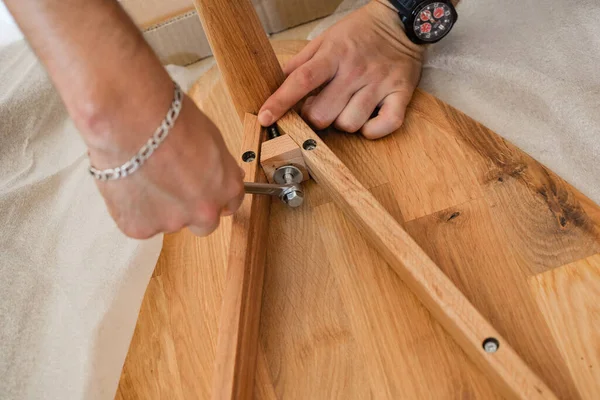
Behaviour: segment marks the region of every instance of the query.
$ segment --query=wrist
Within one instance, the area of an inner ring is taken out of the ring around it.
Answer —
[[[373,0],[364,7],[365,11],[369,14],[378,27],[386,32],[397,40],[403,47],[409,55],[416,59],[422,59],[427,46],[418,45],[414,43],[407,37],[404,26],[396,10],[388,0]]]
[[[167,76],[167,81],[145,81],[153,83],[147,86],[152,89],[151,94],[144,96],[145,90],[136,92],[134,88],[129,86],[114,88],[110,88],[104,93],[94,96],[84,95],[82,101],[75,107],[79,110],[71,113],[75,123],[88,147],[90,158],[94,166],[101,168],[110,168],[119,165],[128,160],[147,142],[165,117],[173,100],[174,84]]]

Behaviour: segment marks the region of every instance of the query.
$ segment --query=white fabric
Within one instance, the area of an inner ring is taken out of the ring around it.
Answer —
[[[0,399],[113,399],[142,298],[162,244],[161,235],[144,242],[131,240],[122,235],[107,213],[102,199],[87,171],[86,149],[43,69],[22,40],[0,50]]]
[[[6,8],[3,2],[0,0],[0,47],[2,47],[19,40],[23,38],[23,36],[16,24],[14,20]]]
[[[144,291],[160,249],[161,237],[140,243],[123,237],[108,216],[103,203],[91,179],[86,174],[85,149],[47,77],[23,42],[0,50],[0,399],[109,399],[113,398]],[[450,37],[431,48],[420,86],[470,115],[531,154],[600,204],[600,176],[597,165],[600,139],[600,5],[594,0],[567,1],[515,0],[463,0],[459,8],[459,22]],[[202,70],[171,68],[170,72],[180,78],[181,87],[188,87]],[[355,8],[366,0],[346,0],[339,10]],[[339,19],[343,14],[326,19],[315,34]],[[0,24],[0,40],[7,32]]]

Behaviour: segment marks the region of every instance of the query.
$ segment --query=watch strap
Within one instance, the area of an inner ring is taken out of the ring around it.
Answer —
[[[423,0],[388,0],[398,11],[402,15],[406,16],[410,15],[415,6]]]

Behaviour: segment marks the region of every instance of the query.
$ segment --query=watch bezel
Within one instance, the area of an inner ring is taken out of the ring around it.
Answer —
[[[458,15],[455,8],[450,0],[425,0],[418,3],[411,11],[409,15],[404,15],[400,10],[398,13],[404,25],[407,36],[413,43],[420,44],[433,44],[445,38],[453,28],[457,21]],[[439,3],[443,3],[449,6],[453,20],[452,25],[443,36],[432,40],[424,40],[418,37],[414,30],[414,23],[415,19],[421,10],[428,5],[435,2]]]

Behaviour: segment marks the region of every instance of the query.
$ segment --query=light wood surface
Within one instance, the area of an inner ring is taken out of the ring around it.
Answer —
[[[530,287],[536,299],[544,317],[582,396],[591,399],[600,399],[600,340],[600,266],[600,253],[592,256],[546,272],[530,278]]]
[[[292,137],[302,149],[303,155],[311,175],[320,186],[325,189],[337,205],[356,225],[367,240],[387,262],[394,271],[428,309],[431,313],[468,355],[508,398],[531,399],[556,398],[544,382],[537,377],[494,328],[470,303],[466,298],[418,245],[391,216],[343,163],[294,111],[290,111],[279,120],[277,124],[283,132]],[[483,344],[486,339],[497,340],[500,348],[494,353],[484,352]],[[332,264],[348,265],[352,260],[353,252],[345,252],[342,257],[331,260]],[[327,243],[335,243],[336,234],[326,238]],[[316,147],[308,148],[304,145],[310,141]]]
[[[266,196],[247,195],[240,208],[233,216],[225,285],[219,326],[212,394],[212,399],[249,399],[253,393],[256,361],[265,259],[268,233],[271,198]],[[237,154],[247,182],[267,183],[259,162],[260,148],[265,138],[265,131],[258,122],[257,117],[251,114],[245,114],[241,151]],[[247,152],[253,152],[256,158],[245,161],[241,157]]]
[[[321,133],[323,140],[481,313],[560,399],[597,398],[598,350],[593,333],[600,331],[596,315],[598,275],[587,272],[584,279],[573,278],[558,285],[545,285],[542,292],[536,280],[548,273],[584,274],[581,261],[600,253],[600,208],[541,165],[487,129],[429,95],[418,91],[409,107],[403,128],[388,137],[374,142],[333,130]],[[493,399],[500,395],[391,269],[381,268],[387,262],[372,248],[317,183],[305,183],[306,204],[294,211],[275,201],[271,209],[256,378],[255,397],[262,399],[351,399],[456,398]],[[166,236],[163,251],[145,298],[116,397],[125,399],[182,398],[209,398],[231,222],[226,218],[215,234],[207,238],[194,238],[188,231]],[[241,147],[242,129],[216,69],[204,75],[190,93],[196,102],[218,125],[234,155]],[[304,45],[300,42],[275,43],[276,52],[284,62]],[[573,287],[583,296],[572,301],[563,297]],[[562,328],[566,318],[575,329]]]
[[[309,179],[309,174],[300,148],[289,135],[283,135],[267,141],[262,144],[260,162],[269,182],[273,182],[273,176],[276,170],[285,165],[292,165],[296,167],[302,172],[304,181]]]

